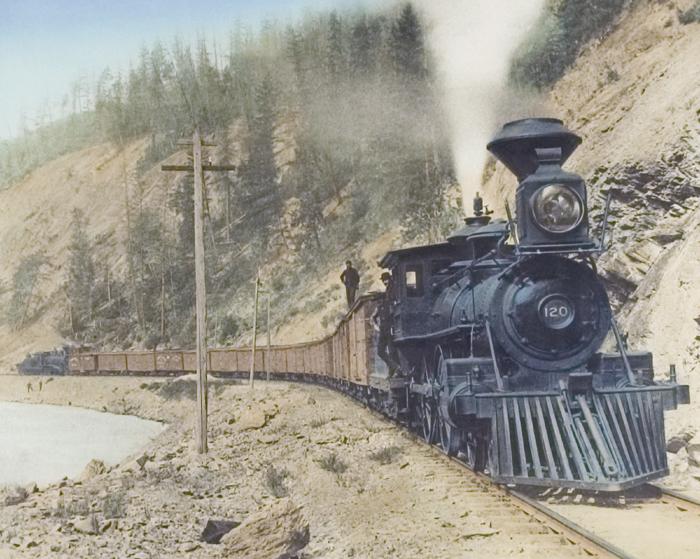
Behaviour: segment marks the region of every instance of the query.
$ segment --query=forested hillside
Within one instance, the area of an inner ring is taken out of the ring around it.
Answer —
[[[118,151],[146,138],[134,173],[125,173],[124,184],[115,184],[114,204],[126,205],[125,259],[94,250],[100,240],[89,234],[91,215],[77,204],[71,216],[64,216],[72,231],[60,294],[59,329],[66,338],[116,346],[188,345],[193,341],[193,274],[192,176],[168,176],[171,184],[165,201],[156,203],[148,193],[161,160],[186,156],[176,141],[190,136],[195,125],[218,146],[207,153],[214,161],[238,164],[237,173],[207,175],[207,266],[212,336],[217,343],[229,343],[250,324],[249,293],[258,267],[271,297],[274,314],[296,312],[288,301],[300,298],[301,286],[354,257],[365,270],[373,263],[361,262],[360,249],[385,230],[396,228],[407,238],[435,239],[457,223],[460,210],[450,206],[446,193],[455,182],[435,85],[435,73],[425,41],[423,25],[411,5],[381,13],[329,14],[310,17],[297,26],[266,25],[257,35],[241,28],[232,30],[228,46],[199,42],[194,48],[176,40],[170,47],[160,43],[144,50],[126,75],[105,70],[94,87],[94,109],[31,134],[4,151],[2,179],[7,186],[32,168],[41,157],[52,158],[61,148],[35,149],[63,136],[69,127],[87,130],[64,148],[69,151],[82,144],[107,142]],[[40,252],[23,256],[14,277],[5,319],[19,330],[43,310],[32,289],[48,256]],[[323,326],[329,326],[339,311],[338,306]],[[244,309],[234,303],[243,298]]]
[[[376,258],[394,245],[436,240],[459,223],[463,212],[453,166],[436,58],[429,48],[430,26],[410,3],[380,10],[317,14],[293,25],[265,24],[259,32],[236,26],[225,43],[162,40],[143,50],[127,71],[105,70],[96,82],[77,84],[70,96],[71,115],[40,125],[14,141],[0,142],[0,204],[11,209],[0,222],[0,303],[0,339],[22,339],[15,353],[61,339],[112,347],[192,346],[194,335],[194,301],[192,176],[160,172],[161,163],[186,163],[187,150],[176,142],[190,137],[196,124],[212,147],[205,153],[213,162],[236,164],[237,172],[207,174],[206,239],[210,341],[214,344],[233,344],[251,335],[253,284],[258,270],[272,307],[273,340],[288,341],[317,336],[333,327],[345,307],[338,277],[344,261],[350,257],[362,272],[362,291],[370,288],[377,275]],[[666,149],[673,126],[665,136],[644,131],[643,122],[671,122],[687,113],[682,91],[663,97],[663,89],[681,81],[681,72],[648,103],[628,118],[637,100],[665,75],[664,54],[682,59],[699,17],[696,0],[662,3],[651,0],[549,0],[535,28],[516,52],[509,76],[514,95],[536,96],[547,113],[563,118],[587,140],[572,162],[596,184],[604,183],[624,153],[626,169],[634,169],[636,155],[650,158],[650,134]],[[512,188],[512,178],[492,161],[485,167],[483,188],[497,210]],[[644,58],[658,58],[649,71]],[[685,72],[684,82],[692,83],[693,73]],[[591,196],[597,205],[601,195],[596,189]]]

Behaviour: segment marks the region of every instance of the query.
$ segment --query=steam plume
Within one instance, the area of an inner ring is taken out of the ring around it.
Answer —
[[[541,11],[545,0],[420,0],[419,4],[428,21],[428,41],[438,66],[439,78],[450,126],[453,153],[458,180],[461,185],[465,209],[470,207],[472,197],[479,187],[487,153],[485,146],[494,131],[504,119],[501,109],[514,98],[505,91],[510,59],[515,49],[523,39]],[[508,117],[518,117],[517,111],[508,110]]]

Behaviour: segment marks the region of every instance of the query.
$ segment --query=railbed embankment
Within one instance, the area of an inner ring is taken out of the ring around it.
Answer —
[[[0,379],[0,399],[20,402],[71,405],[168,421],[169,427],[144,450],[106,471],[90,469],[78,480],[64,480],[31,493],[23,503],[0,507],[0,556],[33,557],[261,557],[278,556],[305,543],[304,557],[315,558],[440,556],[447,559],[475,555],[537,557],[542,535],[531,534],[528,521],[517,533],[511,533],[504,522],[513,518],[495,502],[484,509],[481,487],[466,485],[447,464],[425,457],[425,449],[413,443],[406,433],[341,395],[317,386],[258,382],[254,390],[237,383],[213,381],[210,386],[210,453],[201,457],[194,448],[193,425],[195,408],[193,378],[52,377],[7,375]],[[200,536],[208,519],[244,521],[218,545],[200,542]],[[547,544],[558,558],[577,555],[580,550],[553,537]]]

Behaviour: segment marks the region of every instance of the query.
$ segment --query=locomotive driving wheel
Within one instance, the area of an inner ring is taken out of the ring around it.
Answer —
[[[439,441],[441,449],[449,456],[454,456],[458,453],[461,443],[461,431],[450,421],[447,399],[440,400],[440,395],[449,396],[450,387],[448,381],[448,373],[444,362],[449,356],[440,346],[436,346],[434,364],[435,375],[437,379],[435,394],[438,411],[438,424],[437,429],[439,436]]]
[[[434,394],[435,378],[433,373],[434,369],[429,365],[428,360],[424,354],[421,363],[419,383],[423,385],[429,385],[431,388],[429,395],[422,393],[418,396],[417,408],[417,414],[420,426],[420,431],[424,439],[431,444],[434,442],[436,433],[436,425],[438,417],[437,403]]]

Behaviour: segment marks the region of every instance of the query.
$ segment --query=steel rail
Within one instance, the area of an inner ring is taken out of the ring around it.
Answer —
[[[675,506],[681,510],[690,512],[691,509],[695,509],[700,514],[700,500],[694,498],[673,490],[669,489],[653,484],[647,484],[651,487],[661,491],[661,495],[660,500],[668,504]]]
[[[559,528],[564,536],[578,544],[589,553],[593,552],[601,557],[613,557],[621,559],[635,559],[635,558],[610,542],[554,511],[545,505],[523,494],[506,488],[506,492],[513,497],[537,519],[539,514],[546,518],[546,522],[551,528],[552,523]]]
[[[623,559],[637,559],[613,544],[539,502],[515,490],[496,483],[486,475],[475,471],[458,458],[449,456],[439,449],[437,445],[429,443],[418,434],[412,431],[405,425],[391,418],[365,403],[365,407],[382,418],[398,425],[411,440],[423,445],[437,457],[450,462],[465,470],[481,481],[486,483],[494,490],[507,497],[517,508],[544,525],[554,533],[560,535],[571,543],[580,547],[589,555],[596,557]],[[353,397],[357,402],[362,401]]]

